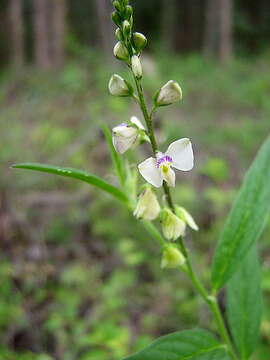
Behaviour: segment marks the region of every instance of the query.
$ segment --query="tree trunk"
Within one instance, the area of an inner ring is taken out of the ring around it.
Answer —
[[[9,0],[9,12],[10,22],[11,32],[10,30],[11,36],[11,54],[12,62],[14,66],[19,68],[23,66],[24,62],[24,29],[22,11],[22,0]]]
[[[218,0],[207,0],[206,4],[205,13],[205,25],[204,30],[203,49],[203,53],[205,57],[211,57],[215,56],[216,52],[218,33],[218,15],[218,4]]]
[[[110,59],[112,55],[113,37],[113,29],[110,17],[110,13],[111,9],[109,6],[110,2],[107,0],[96,0],[96,10],[98,19],[99,29],[99,34],[100,44],[103,51],[107,59]]]
[[[51,35],[50,40],[51,47],[50,48],[50,55],[52,62],[53,68],[58,69],[63,65],[65,56],[65,46],[64,42],[65,38],[66,12],[66,0],[51,0],[51,19],[48,19],[48,24],[51,20],[51,24],[50,35]]]
[[[220,33],[219,46],[218,51],[218,55],[220,62],[224,63],[228,61],[232,57],[233,39],[232,29],[233,25],[232,17],[233,15],[233,5],[232,0],[219,0],[219,13]]]
[[[51,63],[49,53],[49,33],[47,23],[47,12],[48,8],[47,7],[48,3],[47,0],[33,0],[34,18],[34,39],[35,59],[36,65],[40,68],[46,70],[51,67]],[[54,1],[60,1],[56,0]]]

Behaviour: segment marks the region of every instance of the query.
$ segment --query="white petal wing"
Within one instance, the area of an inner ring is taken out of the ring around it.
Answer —
[[[160,171],[157,167],[156,163],[156,159],[152,157],[150,157],[138,165],[138,168],[140,173],[147,182],[156,187],[161,187],[161,186],[163,182],[162,176]]]
[[[144,130],[145,130],[145,128],[142,124],[140,120],[135,116],[132,116],[130,120],[131,122],[132,123],[136,125],[139,129]]]
[[[187,138],[183,138],[181,139],[176,141],[170,144],[165,154],[169,156],[173,159],[173,163],[172,166],[179,170],[186,171],[188,171],[192,169],[194,165],[194,158],[192,146],[191,141]]]
[[[134,143],[136,141],[137,135],[135,134],[134,136],[128,137],[127,138],[119,135],[113,135],[112,139],[115,150],[119,153],[122,154],[128,150]]]

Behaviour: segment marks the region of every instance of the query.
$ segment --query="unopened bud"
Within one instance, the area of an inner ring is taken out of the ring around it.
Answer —
[[[132,16],[133,12],[133,10],[131,6],[129,5],[127,5],[125,11],[125,15],[127,19],[131,19],[129,18]]]
[[[118,26],[122,25],[121,24],[121,18],[117,12],[115,11],[114,11],[111,16],[113,22]]]
[[[131,65],[133,73],[137,79],[140,79],[142,76],[142,67],[141,62],[138,56],[137,55],[133,55],[131,59]]]
[[[143,50],[147,43],[147,39],[146,38],[142,33],[136,32],[134,33],[133,34],[133,41],[136,51],[139,52],[142,50]]]
[[[162,210],[161,218],[162,230],[164,235],[166,239],[174,241],[181,236],[184,236],[185,232],[186,225],[184,221],[174,214],[170,209],[166,208]]]
[[[155,97],[155,102],[156,106],[165,106],[180,101],[182,98],[182,91],[180,86],[176,81],[170,80],[159,90]]]
[[[116,35],[117,40],[122,41],[123,40],[123,36],[120,28],[117,28],[115,32],[115,37]]]
[[[133,214],[139,219],[142,219],[151,221],[155,219],[156,219],[160,212],[160,206],[158,202],[157,198],[155,194],[150,187],[147,187],[140,196],[136,207]]]
[[[113,6],[114,6],[116,10],[120,12],[121,10],[121,6],[118,0],[114,0],[116,1],[113,1]]]
[[[131,96],[133,91],[132,88],[132,86],[125,80],[120,76],[116,74],[113,74],[109,82],[108,88],[111,95],[115,96],[119,96],[123,97],[127,96]]]
[[[117,59],[125,61],[129,59],[129,53],[126,47],[119,41],[120,42],[117,42],[114,48],[113,52],[115,56]]]
[[[130,21],[124,20],[123,25],[123,31],[126,36],[129,36],[131,28],[131,26],[129,22]]]
[[[191,228],[196,231],[200,230],[198,226],[191,215],[185,208],[177,206],[176,209],[176,214]]]
[[[171,268],[184,267],[186,260],[182,253],[181,252],[176,246],[170,245],[166,247],[165,247],[163,251],[161,264],[161,268]]]

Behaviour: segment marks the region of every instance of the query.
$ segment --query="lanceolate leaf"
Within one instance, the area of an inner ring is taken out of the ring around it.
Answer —
[[[213,290],[219,290],[238,268],[248,251],[262,233],[270,208],[270,137],[267,138],[247,174],[238,196],[229,215],[222,235],[218,244],[214,258],[212,270],[212,276]]]
[[[228,283],[227,287],[228,315],[229,322],[234,341],[241,356],[241,360],[247,360],[255,349],[259,334],[261,316],[262,312],[262,299],[260,282],[260,268],[256,246],[253,246],[245,258],[238,271],[233,276]]]
[[[80,180],[89,184],[97,187],[110,194],[123,202],[127,202],[128,200],[125,194],[120,190],[116,187],[106,182],[100,178],[85,171],[69,168],[54,166],[45,164],[33,163],[19,163],[21,164],[16,164],[11,167],[25,169],[54,174],[58,175],[72,178]]]
[[[124,359],[125,360],[229,360],[230,358],[225,351],[224,346],[217,342],[217,341],[208,331],[197,329],[195,330],[190,330],[173,333],[159,338],[150,345],[141,351]]]

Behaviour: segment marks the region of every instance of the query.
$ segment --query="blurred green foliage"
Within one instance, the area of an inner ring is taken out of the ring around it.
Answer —
[[[94,53],[83,52],[80,63],[70,62],[61,73],[47,74],[27,70],[18,77],[11,73],[3,75],[0,90],[1,177],[0,182],[0,236],[1,240],[0,269],[0,358],[6,360],[48,360],[52,359],[71,360],[118,360],[129,352],[142,348],[154,337],[177,330],[190,328],[197,323],[206,328],[212,325],[210,316],[201,301],[195,297],[189,281],[176,271],[161,271],[160,266],[160,254],[157,245],[131,216],[109,196],[74,181],[47,175],[25,172],[16,172],[8,168],[13,162],[28,161],[46,162],[57,165],[79,167],[89,170],[116,184],[116,178],[112,170],[109,156],[99,125],[105,122],[111,127],[138,113],[135,106],[128,100],[109,97],[107,93],[107,82],[112,70],[103,64]],[[156,123],[161,150],[170,142],[182,136],[191,137],[195,147],[196,165],[192,174],[178,174],[178,186],[173,192],[178,203],[191,211],[200,227],[199,233],[188,233],[187,240],[195,266],[205,281],[209,278],[209,265],[219,233],[246,169],[269,130],[270,105],[269,96],[270,77],[269,60],[263,57],[253,61],[235,60],[225,68],[213,63],[207,63],[200,57],[168,58],[158,53],[156,64],[150,56],[145,59],[145,86],[149,99],[156,89],[170,78],[179,80],[184,92],[183,104],[170,108],[162,122],[163,109],[157,114]],[[270,312],[269,227],[260,244],[263,268],[263,286],[265,293],[265,306],[261,342],[254,360],[270,359]],[[148,154],[147,148],[141,147],[136,158],[131,152],[127,156],[137,162]]]

